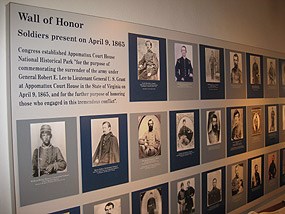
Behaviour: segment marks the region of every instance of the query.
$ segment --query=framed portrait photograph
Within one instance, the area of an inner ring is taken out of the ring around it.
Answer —
[[[120,162],[120,158],[119,139],[120,138],[119,133],[119,118],[114,117],[112,118],[101,118],[91,119],[91,127],[92,159],[92,166],[95,167],[116,163]]]
[[[195,212],[195,179],[194,177],[178,182],[177,183],[177,198],[178,208],[177,212],[178,214],[193,213]]]
[[[205,69],[206,75],[206,82],[213,83],[220,83],[221,79],[220,78],[221,74],[220,69],[220,56],[219,49],[209,48],[205,48],[205,59],[206,71]]]
[[[144,80],[159,81],[160,79],[160,70],[159,66],[160,62],[159,61],[160,57],[159,48],[159,40],[152,39],[141,37],[137,37],[137,57],[138,66],[137,64],[138,72],[138,80]]]
[[[213,111],[207,111],[206,114],[206,121],[207,139],[207,144],[208,146],[221,143],[221,110],[215,110]]]
[[[251,160],[251,172],[250,176],[251,184],[251,188],[254,188],[259,186],[262,185],[263,180],[262,175],[263,175],[262,168],[262,158],[260,157],[256,158]]]
[[[139,137],[138,142],[139,155],[139,159],[151,157],[156,156],[160,156],[161,154],[161,120],[160,115],[146,115],[142,116],[138,116],[138,136]]]
[[[267,69],[267,85],[271,86],[275,86],[277,83],[277,73],[276,68],[277,68],[276,66],[277,62],[276,64],[276,59],[269,58],[268,57],[266,61]]]
[[[103,203],[95,205],[94,208],[94,214],[100,213],[109,214],[121,214],[121,198],[117,199]]]
[[[276,132],[277,130],[277,117],[278,119],[277,110],[277,106],[273,105],[275,106],[270,106],[266,107],[268,108],[268,133]]]
[[[243,193],[245,185],[244,176],[243,171],[244,173],[244,165],[243,163],[239,163],[231,166],[231,176],[232,196],[234,196]]]
[[[242,61],[243,63],[243,57],[242,53],[238,52],[234,52],[230,51],[229,53],[230,57],[230,83],[233,84],[242,84],[243,82],[243,66]]]
[[[193,82],[193,77],[194,79],[193,72],[193,46],[189,44],[174,43],[175,59],[175,81],[180,82]]]
[[[251,110],[252,120],[252,135],[260,135],[262,133],[261,124],[261,108],[255,108]]]
[[[260,69],[261,69],[260,57],[255,55],[250,55],[250,84],[255,85],[257,84],[261,84],[261,73]]]
[[[244,128],[243,121],[244,121],[243,119],[244,115],[243,108],[235,108],[237,109],[232,108],[231,111],[231,121],[232,119],[231,126],[231,141],[240,140],[244,138],[244,133],[243,126]]]
[[[282,86],[285,86],[285,61],[284,61],[282,62],[281,63],[281,76],[282,82],[281,80]]]
[[[194,140],[194,112],[190,112],[186,113],[177,113],[176,116],[176,120],[177,140],[177,152],[186,150],[190,149],[194,149],[195,145]]]
[[[59,122],[34,123],[30,124],[31,137],[32,171],[31,173],[33,177],[37,177],[64,172],[68,171],[67,170],[66,147],[66,140],[65,121],[57,121]]]
[[[268,155],[267,167],[268,173],[268,179],[269,181],[275,179],[277,176],[277,167],[278,159],[277,159],[278,157],[277,152],[274,152],[269,154]]]
[[[162,209],[163,211],[162,204],[162,193],[161,188],[157,188],[153,189],[140,193],[140,213],[143,214],[151,214],[149,213],[158,214],[162,214]]]
[[[222,201],[222,170],[218,170],[214,171],[207,173],[207,207],[209,207],[217,203]]]

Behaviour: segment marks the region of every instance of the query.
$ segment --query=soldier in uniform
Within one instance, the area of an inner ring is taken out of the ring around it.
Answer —
[[[270,61],[270,66],[268,72],[268,79],[269,77],[268,81],[269,79],[268,85],[276,85],[276,72],[274,68],[273,67],[273,63],[274,62]]]
[[[234,84],[241,84],[242,82],[242,73],[239,67],[238,68],[239,58],[237,54],[234,54],[233,58],[234,66],[231,71],[231,83]]]
[[[254,63],[252,65],[252,84],[260,84],[260,74],[259,67],[257,63],[256,57],[254,57]]]
[[[242,180],[239,175],[239,167],[238,163],[235,167],[235,176],[232,180],[232,196],[233,196],[241,192],[242,189],[243,191],[243,188],[241,188],[242,183],[243,184]]]
[[[214,53],[212,50],[211,53],[209,60],[210,69],[211,79],[211,80],[215,80],[216,71],[217,61],[216,56],[215,58]]]
[[[221,201],[221,192],[219,188],[217,188],[217,179],[215,178],[213,178],[212,183],[213,186],[211,191],[208,192],[208,204],[209,206],[218,202]]]
[[[186,56],[187,51],[186,46],[182,46],[181,48],[181,52],[182,56],[178,59],[177,60],[175,68],[175,72],[176,80],[179,81],[189,82],[193,82],[193,68],[191,62]]]
[[[240,120],[241,120],[240,116],[241,117],[240,113],[237,109],[234,111],[233,118],[232,134],[231,139],[234,140],[238,140],[243,138],[242,128],[243,128]]]
[[[193,132],[190,128],[186,126],[186,121],[187,120],[183,119],[183,125],[180,129],[178,135],[178,145],[181,145],[179,146],[184,147],[190,144],[192,140],[193,136]]]

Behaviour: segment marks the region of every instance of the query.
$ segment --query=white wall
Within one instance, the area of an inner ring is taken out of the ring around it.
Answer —
[[[31,0],[14,0],[13,2],[79,13],[92,15],[131,22],[185,32],[228,41],[252,46],[285,53],[285,44],[284,40],[285,30],[284,26],[285,20],[285,1],[281,0],[193,0],[131,0],[121,0],[117,1],[111,0],[60,0],[62,1],[54,0],[43,1]],[[0,0],[0,7],[0,95],[1,99],[0,110],[0,166],[1,172],[0,193],[0,213],[12,213],[12,203],[10,171],[11,170],[9,158],[11,157],[9,148],[11,144],[8,140],[8,128],[7,93],[6,56],[5,5],[11,1],[6,0]]]

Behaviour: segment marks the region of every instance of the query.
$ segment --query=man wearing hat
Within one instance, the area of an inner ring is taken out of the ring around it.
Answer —
[[[40,133],[40,138],[42,141],[42,145],[34,150],[32,159],[33,171],[33,177],[38,177],[47,174],[53,174],[58,172],[56,171],[62,171],[66,169],[66,162],[63,157],[59,148],[52,145],[50,141],[52,137],[50,125],[45,124],[41,126]]]

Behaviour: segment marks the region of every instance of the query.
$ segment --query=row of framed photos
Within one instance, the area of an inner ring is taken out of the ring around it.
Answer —
[[[264,56],[254,53],[247,53],[240,51],[232,50],[206,45],[164,39],[145,35],[141,35],[129,33],[129,54],[130,102],[141,101],[163,101],[167,100],[167,80],[168,78],[169,96],[169,100],[178,100],[199,99],[199,93],[201,99],[229,99],[236,98],[241,99],[246,98],[281,97],[285,97],[285,59],[279,59],[268,56]],[[198,57],[200,60],[200,67],[198,64]],[[189,89],[192,93],[186,93]],[[166,57],[166,50],[168,50],[168,54]]]
[[[168,149],[168,121],[167,112],[135,113],[129,115],[129,121],[127,114],[80,116],[80,137],[81,153],[82,191],[87,192],[129,182],[129,176],[131,181],[135,181],[167,173],[169,172],[168,165],[170,161],[170,172],[206,163],[278,143],[284,141],[285,135],[285,105],[243,106],[235,107],[172,111],[169,112],[169,125],[170,153]],[[23,120],[17,121],[19,179],[20,195],[20,204],[23,206],[79,193],[77,126],[77,120],[74,116],[70,118],[58,118]],[[63,183],[71,187],[64,191],[60,191]],[[44,191],[43,195],[33,194],[39,191]],[[128,139],[128,129],[130,134]]]
[[[182,214],[187,213],[228,213],[270,192],[275,190],[281,186],[285,185],[285,149],[281,149],[264,155],[261,155],[229,165],[214,169],[167,183],[162,184],[135,191],[131,193],[132,203],[132,213],[155,213],[159,214],[170,213]],[[129,213],[130,208],[129,195],[127,194],[83,205],[83,214],[100,213]],[[62,211],[54,212],[53,214],[65,213],[76,214],[80,214],[80,207],[69,209]]]

